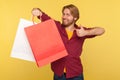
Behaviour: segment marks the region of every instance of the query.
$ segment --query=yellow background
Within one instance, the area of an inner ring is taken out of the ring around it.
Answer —
[[[99,26],[105,28],[106,32],[103,36],[101,36],[91,39],[86,40],[86,41],[83,48],[83,53],[81,57],[84,68],[84,74],[85,80],[120,80],[120,47],[120,35],[119,37],[120,31],[120,19],[120,1],[118,0],[49,0],[0,0],[0,80],[52,80],[53,76],[53,74],[50,68],[50,64],[40,68],[39,69],[35,63],[18,59],[12,58],[10,56],[11,51],[14,40],[18,26],[19,20],[20,18],[24,18],[30,20],[31,20],[31,9],[34,7],[38,7],[40,8],[50,16],[55,19],[57,20],[61,20],[61,9],[64,5],[72,3],[78,7],[80,11],[81,17],[79,21],[77,23],[88,27]]]

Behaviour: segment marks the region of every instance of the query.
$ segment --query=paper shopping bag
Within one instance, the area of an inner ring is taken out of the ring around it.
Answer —
[[[40,67],[47,64],[59,59],[68,55],[65,47],[62,40],[58,30],[55,23],[52,19],[45,21],[38,24],[33,25],[25,28],[25,31],[29,42],[33,53],[38,66]]]
[[[24,28],[29,26],[34,24],[33,23],[33,22],[26,20],[21,18],[19,23],[16,35],[13,45],[12,49],[11,54],[10,56],[14,58],[16,58],[29,61],[35,62],[35,60],[33,54],[31,50],[31,48],[26,37],[24,30]]]

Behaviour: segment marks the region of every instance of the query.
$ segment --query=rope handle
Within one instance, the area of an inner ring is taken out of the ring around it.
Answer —
[[[31,19],[34,25],[35,23],[36,25],[35,18],[37,16],[33,16],[33,14]],[[41,22],[41,20],[38,22],[36,23],[39,23]]]
[[[32,20],[33,24],[35,24],[34,20],[34,16],[32,16]]]

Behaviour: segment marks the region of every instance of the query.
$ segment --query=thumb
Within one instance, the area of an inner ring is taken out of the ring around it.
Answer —
[[[81,26],[80,29],[83,30],[84,30],[83,26]]]

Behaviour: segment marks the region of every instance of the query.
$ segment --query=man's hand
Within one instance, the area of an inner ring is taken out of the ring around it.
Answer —
[[[35,16],[42,16],[42,13],[40,9],[38,8],[33,8],[32,11],[32,15]]]
[[[94,35],[98,36],[102,35],[105,31],[104,28],[98,27],[93,27],[93,28],[89,30],[85,30],[81,25],[81,29],[76,29],[76,32],[79,37],[89,36]]]
[[[87,35],[88,33],[87,29],[86,31],[81,25],[81,29],[76,29],[76,32],[79,37],[83,37]]]

